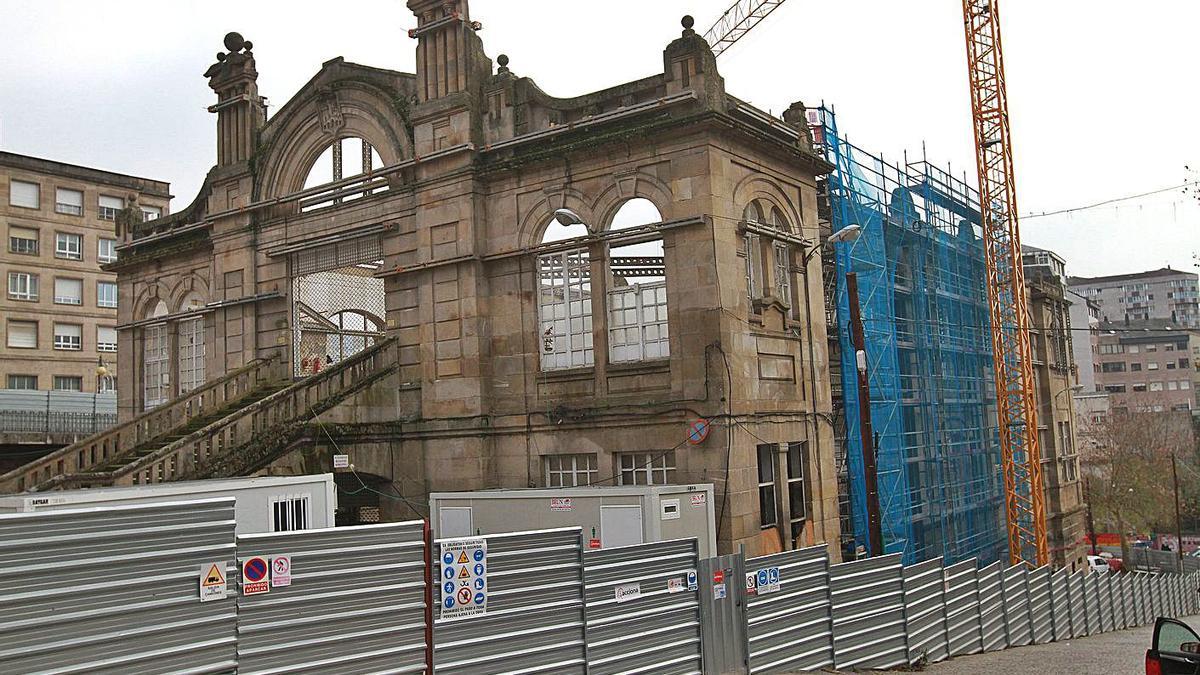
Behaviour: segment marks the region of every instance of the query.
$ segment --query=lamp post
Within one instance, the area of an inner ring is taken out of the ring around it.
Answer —
[[[96,390],[93,396],[92,434],[97,433],[97,401],[99,393],[101,393],[101,385],[104,377],[108,376],[109,370],[103,360],[102,356],[98,357],[97,365],[95,372],[97,378],[96,383]]]

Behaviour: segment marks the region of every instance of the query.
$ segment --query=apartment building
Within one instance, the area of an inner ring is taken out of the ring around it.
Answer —
[[[1128,321],[1166,320],[1187,328],[1200,328],[1200,294],[1197,274],[1166,268],[1144,272],[1100,277],[1070,277],[1067,282],[1070,289],[1098,305],[1102,320],[1115,322]]]
[[[1186,330],[1171,322],[1160,320],[1101,324],[1097,345],[1097,361],[1094,372],[1098,389],[1109,393],[1114,411],[1187,411],[1199,409],[1197,367],[1200,363],[1200,330]]]
[[[99,411],[108,424],[114,421],[117,360],[117,310],[119,302],[116,275],[101,268],[117,259],[116,216],[128,205],[135,205],[150,220],[166,214],[170,196],[168,183],[0,151],[0,227],[5,238],[0,260],[6,290],[0,297],[0,386],[5,397],[4,414],[0,419],[0,439],[15,433],[87,432],[92,425],[83,417]],[[36,392],[110,394],[107,398],[87,400],[80,396],[57,396]]]

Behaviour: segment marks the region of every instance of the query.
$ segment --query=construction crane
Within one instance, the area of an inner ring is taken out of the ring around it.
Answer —
[[[981,224],[985,246],[987,274],[986,284],[991,321],[999,432],[1001,449],[1010,560],[1040,566],[1049,563],[1041,461],[1028,326],[1029,322],[1024,280],[998,9],[998,0],[963,0],[963,5],[980,195]],[[785,0],[737,0],[703,35],[718,57],[782,4]]]
[[[986,256],[987,277],[986,282],[991,321],[998,417],[1007,518],[1010,561],[1040,566],[1049,563],[1041,463],[1028,326],[1029,322],[1022,263],[1014,173],[998,6],[998,0],[963,0],[963,6],[980,196],[981,223]]]

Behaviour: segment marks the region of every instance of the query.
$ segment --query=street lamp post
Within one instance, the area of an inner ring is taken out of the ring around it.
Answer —
[[[96,389],[93,395],[93,400],[92,433],[94,434],[98,431],[97,416],[97,401],[99,393],[101,393],[101,385],[104,377],[108,375],[109,371],[101,355],[98,359],[95,373],[97,377],[96,382]]]

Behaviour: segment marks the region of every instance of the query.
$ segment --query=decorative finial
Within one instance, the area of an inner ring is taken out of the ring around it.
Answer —
[[[686,15],[682,17],[681,24],[685,30],[689,30],[693,29],[694,25],[694,18],[690,15]]]
[[[228,51],[235,53],[239,52],[246,46],[246,42],[242,36],[237,32],[229,32],[224,38],[224,45]]]
[[[507,67],[510,61],[509,57],[505,54],[501,54],[497,56],[497,61],[500,67]]]
[[[218,62],[222,62],[226,60],[227,56],[225,52],[219,52],[216,54],[216,58]]]

